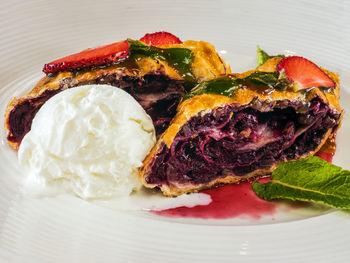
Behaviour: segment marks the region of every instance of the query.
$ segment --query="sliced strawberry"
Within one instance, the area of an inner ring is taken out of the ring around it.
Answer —
[[[327,87],[334,88],[335,84],[333,80],[314,63],[302,57],[296,56],[290,56],[281,60],[276,69],[280,74],[284,73],[289,80],[293,82],[297,82],[302,88],[317,87]]]
[[[129,52],[129,46],[128,39],[124,41],[118,42],[85,50],[81,52],[53,61],[49,63],[44,65],[43,72],[47,74],[48,73],[52,73],[64,71],[68,71],[76,69],[84,68],[92,66],[98,66],[113,63],[124,59],[128,56]]]
[[[322,159],[330,163],[332,163],[332,162],[334,155],[335,154],[329,153],[318,151],[320,152],[316,153],[316,157],[317,156]]]
[[[152,46],[171,44],[181,44],[182,42],[179,38],[172,34],[167,32],[161,31],[163,32],[156,32],[151,34],[147,34],[140,39],[140,41],[142,41],[146,43],[147,44],[154,45]]]

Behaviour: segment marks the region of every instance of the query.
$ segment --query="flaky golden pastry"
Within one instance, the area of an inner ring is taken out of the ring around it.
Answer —
[[[139,170],[139,178],[145,186],[150,188],[159,187],[166,196],[174,196],[209,188],[220,184],[235,183],[255,177],[269,174],[276,168],[278,161],[283,161],[306,157],[315,154],[329,138],[333,138],[342,118],[342,110],[339,104],[339,79],[336,73],[323,70],[337,85],[331,91],[320,88],[313,88],[303,92],[296,92],[292,90],[269,90],[259,89],[254,86],[244,86],[238,89],[230,96],[214,94],[201,94],[185,100],[179,104],[177,113],[167,130],[163,133]],[[240,74],[230,74],[229,78],[245,78],[256,72],[274,72],[281,58],[275,57],[256,69]],[[220,120],[227,118],[229,124],[245,114],[246,119],[262,119],[263,124],[255,120],[259,124],[239,123],[233,128],[228,124],[223,128],[216,128],[220,125],[210,123],[216,118]],[[277,140],[281,144],[286,142],[286,149],[277,156],[273,156],[276,160],[267,160],[259,161],[272,152],[278,150]],[[262,143],[258,140],[246,142],[254,131],[251,127],[262,130],[261,134],[256,135],[267,143],[260,146],[253,146]],[[262,154],[258,151],[263,153],[259,160],[248,165],[243,162],[248,160],[244,155]],[[279,126],[268,119],[268,114],[278,122],[283,123],[284,127],[271,129],[271,125]],[[228,151],[229,147],[225,148],[225,144],[242,143],[238,146],[232,146],[238,154]],[[218,168],[221,158],[228,158],[227,162]],[[314,123],[309,123],[301,118],[315,118]],[[288,130],[292,125],[288,118],[296,122],[292,131]],[[287,146],[287,136],[292,136],[296,138],[289,138],[291,145]],[[317,126],[319,122],[328,127],[324,129]],[[240,128],[239,125],[244,125],[249,128]],[[238,163],[237,167],[232,166],[234,162]],[[306,149],[299,151],[297,147]],[[313,135],[317,140],[310,139]],[[232,133],[227,131],[232,128]],[[304,142],[300,139],[304,136]],[[253,150],[248,151],[250,146]],[[237,137],[242,139],[236,141]]]
[[[17,150],[23,137],[30,129],[31,122],[38,110],[45,101],[59,92],[66,89],[77,86],[91,84],[109,84],[123,88],[137,99],[154,121],[156,126],[158,135],[165,129],[175,113],[176,106],[184,94],[186,87],[193,85],[187,82],[179,72],[163,60],[146,57],[136,59],[127,59],[126,61],[104,67],[87,69],[72,72],[66,71],[51,75],[46,76],[40,80],[33,90],[22,96],[11,100],[7,107],[5,117],[5,129],[9,144],[13,149]],[[194,41],[190,40],[180,44],[158,46],[162,48],[178,47],[190,49],[193,53],[194,57],[191,68],[197,82],[214,78],[224,74],[230,73],[230,69],[217,53],[212,45],[203,41]],[[165,116],[155,113],[155,108],[159,108],[156,103],[170,105],[171,109],[162,109],[162,111],[171,111]],[[157,90],[153,91],[151,87],[158,85]],[[149,94],[146,93],[144,89],[149,89]]]

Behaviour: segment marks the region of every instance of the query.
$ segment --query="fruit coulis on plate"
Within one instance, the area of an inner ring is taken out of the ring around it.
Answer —
[[[245,216],[256,219],[260,219],[263,215],[271,215],[275,212],[277,203],[273,202],[268,202],[256,196],[251,187],[252,182],[242,182],[238,184],[233,184],[202,191],[202,192],[210,195],[212,201],[209,205],[203,206],[196,206],[192,208],[186,207],[179,207],[155,212],[156,214],[171,217],[188,217],[210,219],[208,218],[218,219],[235,218],[233,217]],[[258,180],[261,182],[267,181],[268,178]]]
[[[185,206],[159,211],[152,211],[158,215],[169,217],[184,217],[208,219],[225,219],[239,217],[244,217],[254,219],[260,219],[261,217],[274,214],[279,204],[278,202],[274,202],[266,201],[258,197],[252,190],[252,182],[243,182],[236,184],[226,185],[211,189],[202,191],[200,192],[210,195],[212,202],[208,205],[199,205],[191,208]],[[331,163],[332,162],[335,150],[335,139],[333,138],[328,140],[317,154],[317,156]],[[266,182],[270,179],[267,177],[258,179],[259,182]],[[298,206],[292,207],[297,208]]]

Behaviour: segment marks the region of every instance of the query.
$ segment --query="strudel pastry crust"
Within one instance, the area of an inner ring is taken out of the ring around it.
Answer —
[[[174,179],[174,175],[169,174],[165,175],[161,175],[156,171],[162,168],[164,172],[173,169],[170,164],[165,168],[159,163],[158,159],[163,158],[162,163],[166,162],[169,157],[176,148],[175,142],[181,137],[186,125],[195,119],[203,118],[215,110],[222,110],[229,105],[235,105],[235,107],[250,107],[261,112],[268,112],[272,110],[276,107],[283,109],[290,105],[304,105],[304,108],[310,107],[312,101],[316,99],[320,101],[329,107],[329,112],[335,115],[334,125],[330,127],[327,131],[323,133],[321,141],[317,143],[317,147],[313,146],[306,152],[297,157],[302,158],[315,154],[329,138],[333,136],[340,124],[342,116],[342,110],[339,104],[339,89],[340,87],[338,75],[335,73],[323,70],[337,85],[332,92],[326,91],[320,88],[315,88],[311,89],[307,92],[295,92],[291,90],[274,90],[273,92],[265,93],[248,86],[236,90],[231,97],[215,94],[201,94],[185,100],[179,104],[177,113],[167,130],[163,133],[150,153],[145,159],[142,166],[139,170],[139,178],[145,186],[150,188],[159,187],[166,196],[176,196],[185,193],[194,192],[221,184],[235,183],[255,177],[269,174],[276,168],[277,162],[271,164],[266,167],[261,167],[245,173],[238,175],[229,170],[218,176],[215,179],[207,180],[203,183],[197,181],[194,183],[195,179],[191,177],[192,173],[188,170],[191,174],[187,176],[177,176],[181,179]],[[282,58],[276,57],[269,60],[264,64],[256,69],[240,74],[230,74],[229,78],[244,78],[255,72],[273,72]],[[188,140],[200,135],[194,133]],[[298,106],[297,112],[302,109]],[[288,159],[285,156],[281,161]],[[187,156],[184,160],[192,157]],[[162,180],[156,177],[162,177]],[[235,111],[231,115],[235,115]]]

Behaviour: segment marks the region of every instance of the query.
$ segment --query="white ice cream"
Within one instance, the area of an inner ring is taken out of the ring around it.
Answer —
[[[43,105],[34,118],[30,131],[24,138],[20,146],[18,154],[19,161],[28,171],[29,176],[28,181],[47,186],[59,186],[83,198],[100,198],[127,195],[141,185],[137,177],[137,167],[141,166],[143,160],[155,143],[155,130],[151,119],[133,97],[121,89],[106,85],[87,85],[66,90],[54,96]]]

